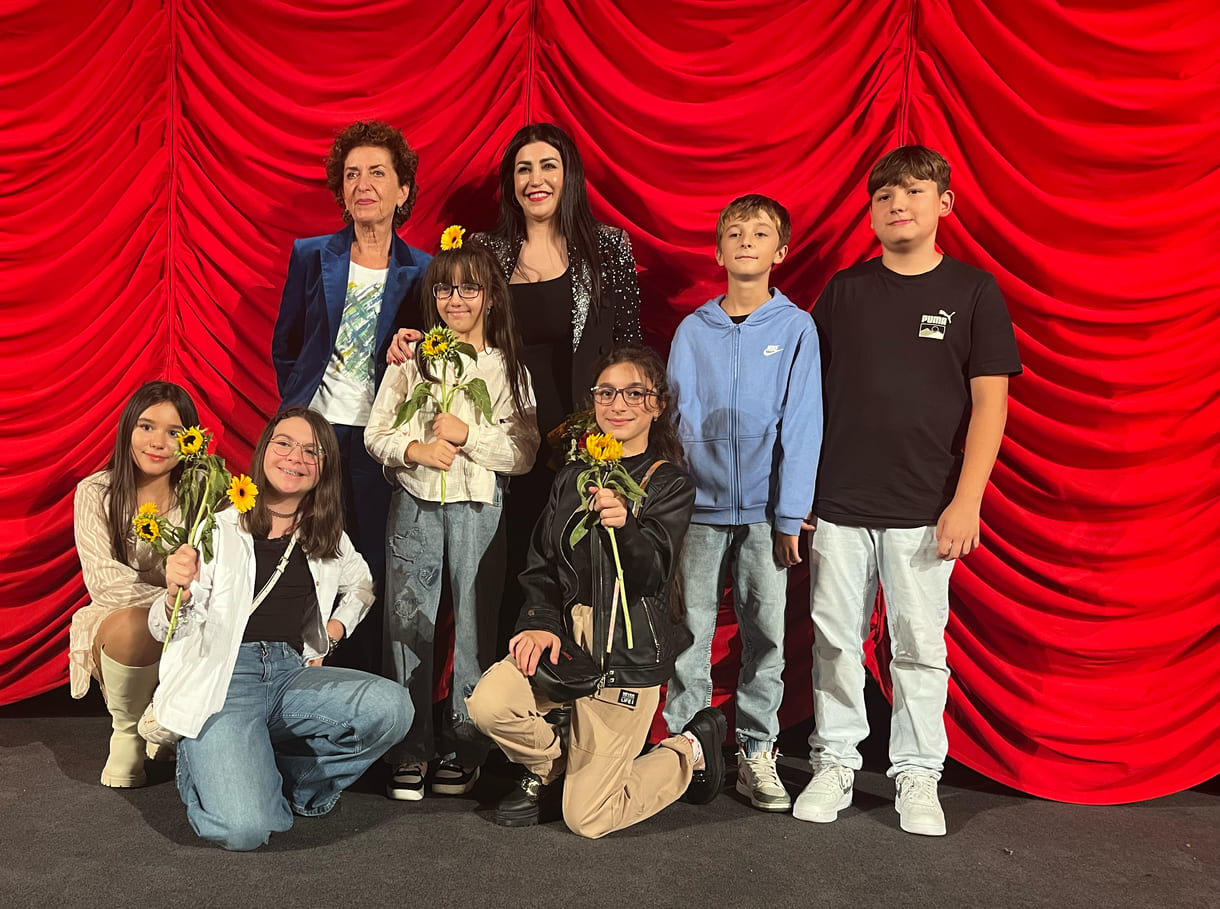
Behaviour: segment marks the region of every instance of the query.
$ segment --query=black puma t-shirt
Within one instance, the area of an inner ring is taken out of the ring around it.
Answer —
[[[1009,314],[993,276],[945,255],[936,269],[911,277],[889,271],[878,257],[835,274],[812,311],[818,330],[823,367],[824,433],[814,510],[817,517],[842,525],[904,528],[933,525],[955,495],[971,408],[970,379],[980,376],[1020,374],[1021,366]]]

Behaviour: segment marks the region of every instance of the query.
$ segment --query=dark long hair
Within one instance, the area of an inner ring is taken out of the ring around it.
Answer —
[[[280,423],[294,417],[304,419],[310,426],[316,442],[322,453],[318,465],[318,482],[302,499],[299,510],[299,545],[308,555],[318,558],[337,558],[344,525],[344,515],[342,505],[341,466],[338,443],[332,425],[317,412],[305,406],[291,406],[280,411],[265,426],[256,445],[249,474],[262,494],[271,486],[264,469],[266,449]],[[240,517],[241,528],[257,538],[266,538],[270,533],[272,521],[261,493],[251,509]]]
[[[126,404],[121,414],[111,457],[107,467],[110,474],[110,486],[107,521],[110,534],[112,557],[121,563],[127,560],[127,542],[132,536],[132,520],[139,505],[136,501],[136,467],[131,448],[133,433],[140,416],[147,409],[161,403],[169,403],[177,410],[181,424],[185,428],[197,425],[199,421],[197,410],[188,393],[178,385],[165,381],[151,381],[139,387]],[[171,489],[175,489],[185,466],[180,461],[170,473]]]
[[[617,346],[597,362],[593,374],[596,380],[606,368],[620,364],[628,364],[634,366],[645,380],[656,392],[657,402],[663,408],[649,430],[649,446],[658,456],[681,467],[685,467],[685,457],[678,433],[676,414],[673,406],[674,398],[668,378],[666,369],[659,356],[652,348],[641,344],[630,343]]]
[[[462,247],[439,252],[430,262],[422,284],[420,305],[422,322],[425,332],[443,323],[438,311],[433,291],[434,284],[476,283],[484,288],[483,332],[485,343],[501,352],[517,417],[524,420],[529,386],[529,377],[520,356],[522,345],[511,306],[507,281],[493,254],[483,246],[468,240]],[[415,360],[422,376],[429,381],[436,381],[429,369],[427,359],[421,355],[417,344]]]
[[[580,155],[572,139],[562,128],[550,123],[538,123],[523,127],[512,137],[501,159],[499,169],[500,197],[500,218],[494,233],[507,240],[514,250],[525,240],[525,216],[515,196],[515,157],[523,146],[536,142],[545,142],[558,150],[564,170],[564,179],[557,212],[559,232],[568,245],[569,263],[574,277],[579,273],[574,267],[579,263],[587,265],[592,284],[590,290],[594,305],[601,305],[599,230],[589,205],[584,168]]]

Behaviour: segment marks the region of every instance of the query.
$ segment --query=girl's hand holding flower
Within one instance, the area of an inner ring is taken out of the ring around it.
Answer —
[[[467,424],[452,413],[442,411],[435,416],[432,427],[434,435],[439,439],[443,439],[459,447],[465,445],[469,436],[469,428]]]
[[[451,467],[459,449],[453,443],[441,438],[429,443],[411,442],[408,446],[405,459],[422,465],[434,467],[443,471],[448,471]]]
[[[167,584],[166,611],[168,617],[172,610],[175,597],[181,592],[181,602],[184,604],[190,601],[190,583],[199,577],[199,555],[197,550],[188,545],[182,545],[166,559],[165,573]]]
[[[608,528],[620,528],[624,526],[628,512],[627,499],[612,489],[603,487],[589,486],[588,491],[591,497],[590,504],[590,510],[599,513],[602,526]]]

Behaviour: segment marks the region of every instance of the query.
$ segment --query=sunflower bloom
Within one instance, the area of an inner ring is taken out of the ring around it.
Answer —
[[[232,477],[227,494],[230,501],[239,513],[245,513],[253,507],[258,493],[257,487],[250,477],[242,474]]]
[[[180,455],[184,457],[194,456],[200,452],[204,445],[204,434],[198,426],[187,429],[178,436],[178,444]]]
[[[158,510],[155,502],[147,502],[139,507],[138,513],[137,517],[156,517],[158,514]]]
[[[463,245],[463,237],[466,231],[463,227],[455,224],[448,227],[442,233],[440,244],[442,250],[460,249]]]
[[[133,521],[133,527],[135,532],[138,537],[150,543],[154,543],[161,535],[159,522],[152,515],[138,515]]]
[[[586,449],[590,457],[599,462],[616,461],[623,457],[623,444],[612,435],[607,433],[590,434],[585,441]]]

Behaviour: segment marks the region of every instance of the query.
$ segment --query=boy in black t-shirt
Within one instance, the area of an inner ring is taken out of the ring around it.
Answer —
[[[882,246],[882,256],[837,273],[812,311],[821,342],[825,412],[824,434],[814,507],[816,528],[810,538],[811,606],[815,630],[813,683],[816,726],[810,740],[813,778],[793,805],[796,818],[826,824],[851,803],[854,772],[862,766],[857,746],[868,734],[864,697],[863,649],[878,586],[885,591],[892,650],[893,705],[888,776],[896,779],[896,806],[903,831],[940,836],[947,831],[936,788],[948,747],[943,718],[948,678],[944,633],[948,616],[948,584],[954,561],[979,546],[979,508],[1005,427],[1008,378],[1021,372],[1011,321],[992,275],[943,255],[935,246],[938,223],[953,207],[949,166],[941,154],[920,146],[904,146],[882,157],[869,176],[870,222]]]

